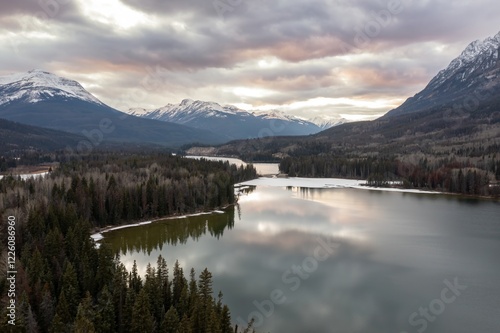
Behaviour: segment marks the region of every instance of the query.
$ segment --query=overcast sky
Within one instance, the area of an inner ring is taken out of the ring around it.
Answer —
[[[0,0],[0,75],[38,68],[79,81],[84,87],[104,102],[121,110],[131,107],[155,108],[187,98],[231,104],[248,109],[278,109],[307,118],[323,115],[335,117],[341,115],[353,119],[373,118],[388,111],[419,91],[472,41],[494,35],[500,31],[500,1],[491,0],[251,0]]]

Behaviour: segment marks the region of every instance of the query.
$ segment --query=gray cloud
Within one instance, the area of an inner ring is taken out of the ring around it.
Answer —
[[[125,18],[123,12],[109,13],[98,7],[90,14],[86,9],[90,1],[76,0],[55,0],[40,2],[58,4],[44,8],[33,0],[0,2],[0,74],[42,68],[79,80],[90,90],[112,106],[160,106],[169,102],[177,102],[185,97],[214,100],[221,103],[243,103],[254,106],[283,105],[319,98],[334,98],[398,101],[416,93],[441,69],[447,65],[470,41],[498,33],[499,27],[497,21],[500,5],[494,0],[464,1],[454,3],[438,0],[421,1],[403,0],[402,12],[384,19],[389,1],[345,0],[303,0],[283,1],[244,0],[220,16],[211,0],[145,0],[122,0],[121,4],[137,13]],[[367,109],[357,106],[308,107],[318,113],[356,112],[360,114],[379,113],[384,107]],[[144,16],[146,21],[131,27],[116,26],[116,22],[129,21]],[[235,92],[234,88],[246,88],[248,95]],[[156,84],[144,84],[153,80]]]

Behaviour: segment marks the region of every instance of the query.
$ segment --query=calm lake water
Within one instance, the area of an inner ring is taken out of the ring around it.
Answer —
[[[349,189],[324,189],[280,188],[262,186],[241,197],[238,206],[224,213],[177,219],[106,233],[104,241],[111,244],[129,269],[136,259],[140,272],[144,273],[147,263],[155,264],[159,253],[166,258],[171,268],[177,258],[187,273],[192,266],[198,273],[206,267],[214,274],[214,291],[222,290],[236,323],[256,317],[257,332],[315,332],[369,332],[392,333],[411,332],[468,333],[472,332],[495,333],[500,332],[500,204],[495,202],[436,195],[396,193]]]

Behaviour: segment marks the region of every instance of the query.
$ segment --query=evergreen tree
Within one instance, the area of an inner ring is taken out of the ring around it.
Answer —
[[[73,317],[70,312],[69,305],[66,299],[65,292],[61,291],[56,309],[56,315],[55,315],[51,325],[51,330],[55,330],[55,328],[59,328],[58,329],[64,325],[64,329],[59,331],[59,333],[69,332],[73,322]]]
[[[105,285],[98,298],[96,310],[95,321],[95,328],[98,333],[111,333],[115,331],[115,307],[113,303],[113,296],[109,291],[107,286]]]
[[[231,325],[231,320],[230,311],[227,305],[224,305],[222,311],[221,318],[221,322],[220,326],[221,330],[221,333],[233,333],[233,329]]]
[[[139,293],[136,300],[134,304],[131,323],[131,327],[130,332],[135,333],[150,333],[154,332],[155,327],[155,323],[153,315],[151,312],[150,305],[146,291],[143,288]]]
[[[162,323],[161,326],[161,332],[164,333],[177,333],[180,325],[178,313],[174,307],[171,307],[166,313]]]
[[[95,313],[93,307],[92,298],[89,292],[87,292],[85,297],[80,303],[78,307],[76,318],[73,329],[73,333],[95,333],[97,332],[94,325],[93,321],[95,317]]]
[[[60,333],[69,332],[68,325],[64,323],[61,317],[56,313],[53,319],[49,329],[49,333]]]
[[[62,279],[62,292],[67,303],[67,309],[71,319],[75,317],[80,299],[79,294],[79,289],[77,276],[75,271],[71,262],[67,261],[65,267],[64,273]],[[60,315],[64,322],[66,318]]]

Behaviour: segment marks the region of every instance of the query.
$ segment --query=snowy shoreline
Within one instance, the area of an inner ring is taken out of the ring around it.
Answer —
[[[223,214],[226,212],[219,210],[212,210],[214,211],[196,213],[177,216],[171,216],[152,220],[135,223],[128,224],[110,227],[106,227],[99,231],[100,232],[93,233],[90,237],[97,243],[104,238],[103,234],[112,231],[128,228],[141,226],[161,221],[169,220],[174,219],[181,219],[185,218],[206,215],[219,214]]]
[[[334,178],[302,178],[298,177],[282,178],[270,178],[262,177],[253,180],[240,183],[235,185],[236,187],[249,186],[259,186],[282,187],[298,187],[319,189],[326,188],[348,188],[368,190],[394,192],[426,194],[442,194],[438,192],[410,189],[387,188],[364,186],[367,180],[358,180]]]

